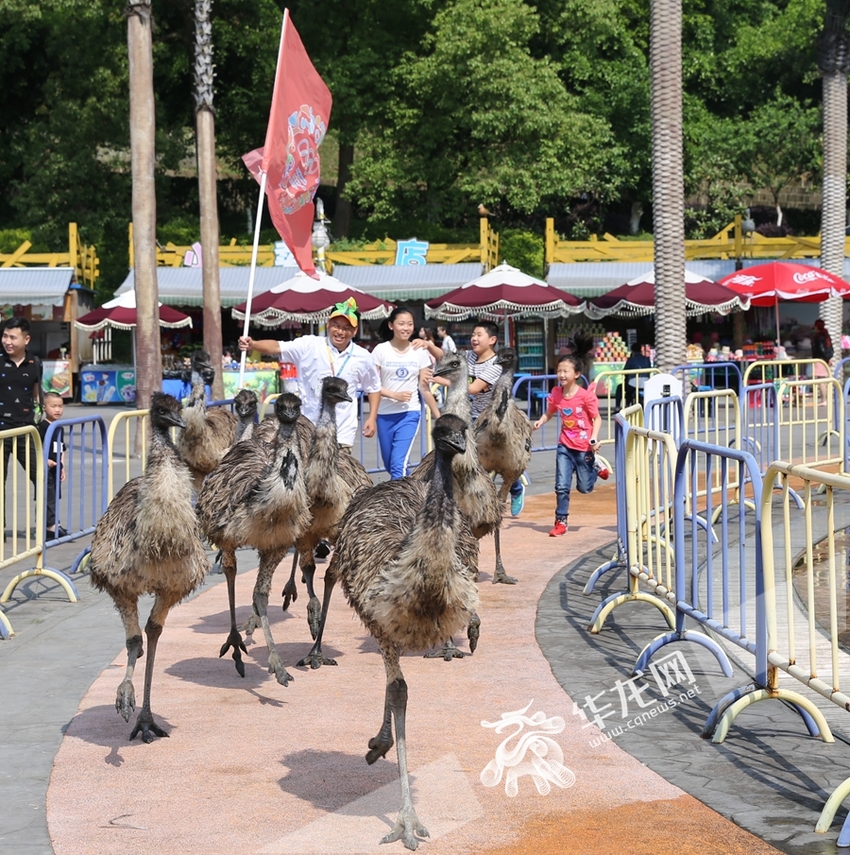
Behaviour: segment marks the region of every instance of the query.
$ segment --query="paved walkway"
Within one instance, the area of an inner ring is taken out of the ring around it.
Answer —
[[[604,726],[623,725],[642,710],[625,688],[623,705],[616,684],[627,688],[632,661],[644,643],[662,629],[654,608],[638,605],[622,607],[599,637],[586,632],[587,621],[600,597],[624,583],[610,575],[591,598],[580,593],[588,574],[609,556],[614,535],[614,491],[609,481],[589,496],[576,496],[568,536],[548,539],[554,500],[544,479],[536,479],[522,517],[508,522],[503,537],[506,569],[521,580],[517,587],[491,586],[492,542],[483,542],[481,640],[474,656],[449,663],[409,655],[402,663],[410,689],[408,735],[415,804],[432,838],[419,851],[439,853],[577,853],[771,853],[836,853],[837,824],[825,837],[811,833],[825,793],[850,773],[850,749],[840,742],[828,747],[804,735],[797,716],[779,705],[761,704],[740,718],[724,747],[698,739],[701,726],[715,699],[746,678],[722,678],[713,659],[690,645],[684,654],[689,671],[671,691],[692,697],[607,742],[582,716],[611,703]],[[312,671],[291,665],[310,648],[303,595],[286,615],[272,608],[278,647],[295,680],[285,689],[268,676],[261,633],[248,648],[246,679],[239,678],[230,659],[216,658],[228,624],[223,577],[212,576],[198,596],[173,610],[159,646],[152,709],[171,736],[148,745],[128,741],[130,729],[112,706],[126,657],[120,623],[110,601],[79,580],[82,602],[68,605],[58,589],[35,579],[21,587],[9,612],[17,635],[0,645],[0,850],[6,855],[199,853],[363,853],[404,851],[401,844],[377,845],[397,815],[399,797],[394,751],[370,768],[362,757],[381,720],[384,674],[378,651],[339,593],[332,606],[325,647],[340,665]],[[484,787],[480,775],[514,727],[500,733],[481,725],[528,706],[527,714],[550,720],[553,739],[576,783],[541,796],[529,775],[517,779],[517,796],[508,797],[503,785]],[[241,551],[237,593],[242,618],[248,614],[255,554]],[[660,709],[666,699],[653,683],[640,697]],[[52,562],[67,567],[78,549],[66,544]],[[143,666],[139,665],[135,687],[140,700]]]

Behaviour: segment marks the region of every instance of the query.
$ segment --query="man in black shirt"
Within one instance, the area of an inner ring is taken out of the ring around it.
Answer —
[[[35,424],[36,403],[41,404],[41,384],[42,366],[39,358],[28,354],[26,348],[30,341],[30,324],[26,318],[14,317],[5,323],[0,341],[3,350],[0,356],[0,431]],[[4,480],[8,475],[9,458],[12,450],[16,445],[16,456],[23,467],[27,469],[26,453],[30,441],[25,437],[18,437],[16,443],[14,438],[7,438],[3,443]],[[32,447],[29,449],[29,478],[35,485],[36,463]]]

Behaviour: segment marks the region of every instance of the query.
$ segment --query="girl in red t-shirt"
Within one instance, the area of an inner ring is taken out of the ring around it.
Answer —
[[[594,453],[601,424],[597,396],[578,385],[581,368],[580,359],[573,354],[560,357],[557,368],[558,386],[553,389],[548,398],[547,412],[533,424],[535,431],[557,414],[560,424],[556,461],[555,489],[557,500],[555,525],[548,536],[555,537],[565,534],[568,528],[568,518],[572,477],[575,472],[577,489],[581,493],[589,493],[595,485],[598,476]]]

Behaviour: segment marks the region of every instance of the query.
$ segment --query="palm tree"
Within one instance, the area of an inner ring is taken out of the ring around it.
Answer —
[[[651,109],[654,230],[654,257],[657,309],[655,325],[658,367],[665,371],[684,361],[686,349],[686,312],[684,282],[684,197],[682,107],[682,15],[681,0],[652,0],[650,27]]]
[[[824,28],[819,37],[818,50],[818,65],[823,77],[824,167],[822,197],[821,268],[843,278],[846,218],[847,76],[850,69],[850,39],[846,27],[850,4],[850,0],[828,0]],[[834,343],[840,341],[843,313],[843,300],[835,297],[821,304],[820,314]]]
[[[148,407],[153,392],[160,388],[162,376],[156,262],[156,204],[154,179],[155,161],[155,110],[153,85],[152,20],[150,0],[139,0],[127,6],[130,112],[130,138],[132,173],[132,201],[134,276],[138,316],[136,334],[137,351],[136,364],[137,403],[142,407]]]
[[[222,359],[222,340],[219,259],[219,224],[217,208],[217,178],[215,144],[215,124],[213,104],[213,90],[214,68],[212,58],[212,29],[211,18],[212,0],[195,0],[195,66],[194,70],[195,92],[197,165],[199,185],[200,226],[202,253],[203,301],[203,327],[204,349],[209,353],[212,366],[220,366]],[[213,397],[219,399],[224,397],[221,371],[216,371],[212,389]]]

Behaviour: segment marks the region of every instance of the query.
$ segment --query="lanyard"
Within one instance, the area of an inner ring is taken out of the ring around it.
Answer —
[[[341,376],[344,369],[353,352],[353,343],[351,343],[348,348],[345,358],[340,366],[338,372],[335,368],[332,350],[329,344],[327,346],[331,371],[333,376],[336,377]]]

